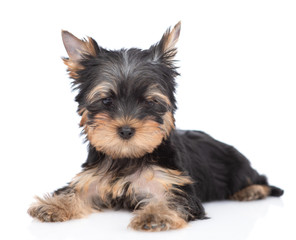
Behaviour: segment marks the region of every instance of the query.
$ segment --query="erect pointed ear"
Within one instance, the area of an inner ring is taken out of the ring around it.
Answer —
[[[179,38],[180,33],[181,29],[181,21],[177,23],[172,30],[168,29],[166,33],[163,36],[163,51],[166,52],[170,51],[176,48],[175,47],[175,46]]]
[[[157,53],[158,57],[162,56],[166,56],[166,58],[171,61],[176,54],[177,52],[177,50],[175,47],[176,44],[179,38],[181,27],[181,21],[179,21],[174,27],[171,31],[170,27],[164,34],[162,38],[156,47],[158,52]]]
[[[92,38],[88,37],[88,41],[86,40],[81,40],[74,36],[74,35],[67,31],[62,30],[62,39],[66,50],[70,59],[73,60],[79,60],[83,58],[83,55],[89,55],[94,56],[96,55],[95,44],[94,40]]]
[[[88,37],[87,41],[86,39],[81,40],[74,36],[74,35],[67,31],[62,30],[62,39],[66,50],[68,54],[69,58],[63,58],[64,62],[68,67],[69,75],[73,78],[77,78],[78,76],[77,72],[83,69],[83,66],[81,64],[81,60],[89,58],[91,56],[96,56],[96,50],[97,44],[92,38]]]

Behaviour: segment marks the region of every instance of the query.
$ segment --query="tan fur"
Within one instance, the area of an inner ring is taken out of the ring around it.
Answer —
[[[175,120],[172,113],[171,112],[167,112],[163,117],[163,119],[164,123],[162,128],[165,132],[165,134],[164,138],[166,139],[169,135],[171,131],[171,130],[175,128]]]
[[[147,203],[141,210],[137,211],[137,215],[133,220],[130,226],[136,229],[142,229],[145,224],[152,225],[150,231],[159,231],[169,229],[183,228],[186,224],[182,217],[182,211],[176,211],[169,209],[168,204],[172,195],[172,190],[177,190],[176,186],[182,186],[193,183],[189,177],[184,175],[180,172],[176,170],[171,170],[157,166],[151,166],[127,176],[116,180],[108,171],[111,161],[100,166],[83,171],[76,176],[69,185],[71,192],[67,193],[48,195],[43,198],[36,197],[37,201],[29,208],[28,213],[33,217],[45,222],[51,222],[64,221],[72,219],[81,218],[91,213],[100,209],[93,205],[92,200],[98,197],[106,207],[110,206],[110,199],[106,197],[111,195],[113,200],[119,197],[128,197],[136,207],[142,203]],[[143,199],[140,203],[136,196],[145,196],[144,201]],[[149,222],[148,218],[155,215],[155,220]],[[155,223],[160,226],[154,228]],[[128,189],[124,188],[128,183]]]
[[[80,128],[81,127],[85,126],[86,123],[88,119],[88,118],[87,114],[88,116],[88,112],[84,107],[83,109],[79,111],[79,115],[81,115],[81,120],[79,126],[80,124]]]
[[[82,54],[90,55],[92,56],[96,56],[95,44],[92,38],[88,37],[87,36],[88,40],[81,41],[83,42],[83,47]]]
[[[173,210],[168,207],[168,204],[166,201],[154,202],[149,203],[146,207],[140,210],[136,211],[136,215],[128,226],[136,230],[153,232],[158,231],[163,231],[171,229],[177,229],[185,227],[187,225],[186,221],[182,218],[178,212]]]
[[[192,182],[190,178],[190,177],[182,175],[182,174],[180,171],[174,170],[169,169],[155,166],[154,168],[153,166],[154,179],[163,185],[166,190],[172,190],[173,186],[174,185],[178,186],[182,186],[193,183]]]
[[[72,78],[76,79],[79,77],[78,72],[79,71],[84,69],[84,67],[80,64],[80,60],[83,58],[79,59],[72,59],[69,55],[69,59],[65,58],[63,58],[64,65],[65,64],[68,68],[69,76]],[[77,49],[81,55],[81,56],[86,55],[95,56],[96,54],[95,48],[95,44],[92,38],[88,37],[88,40],[80,40],[75,37],[80,43],[80,50]]]
[[[72,219],[76,219],[84,217],[94,211],[91,207],[89,203],[82,199],[75,193],[64,195],[65,194],[49,196],[49,194],[43,198],[36,197],[37,202],[33,203],[29,209],[28,208],[28,213],[32,216],[43,222],[61,222],[66,221]]]
[[[149,100],[152,101],[156,99],[160,99],[164,101],[168,106],[171,106],[171,104],[167,96],[166,96],[159,92],[154,92],[149,94],[151,94],[152,95],[148,95],[146,98],[149,102]]]
[[[244,201],[248,201],[266,198],[270,193],[270,187],[265,185],[258,185],[254,184],[254,185],[249,186],[237,192],[232,196],[229,198],[233,200]]]
[[[70,186],[75,188],[76,191],[88,198],[91,198],[95,196],[99,196],[104,201],[108,195],[112,194],[112,198],[122,197],[124,193],[124,186],[129,183],[129,186],[126,192],[127,196],[136,199],[133,195],[137,194],[146,195],[149,197],[160,199],[165,199],[168,192],[176,189],[175,186],[182,186],[193,183],[189,177],[184,175],[180,172],[176,170],[172,170],[155,166],[150,167],[114,181],[113,176],[107,173],[109,166],[107,164],[101,167],[89,169],[82,172],[75,177],[71,183]],[[106,201],[105,204],[109,204]]]
[[[158,84],[154,84],[150,86],[146,94],[146,99],[149,100],[155,100],[159,99],[163,101],[169,106],[171,106],[171,103],[168,97],[165,95],[159,90],[162,87]]]
[[[144,154],[151,153],[162,141],[169,133],[174,126],[172,114],[170,113],[165,114],[164,119],[164,124],[160,124],[152,120],[148,119],[141,120],[129,118],[112,119],[108,115],[103,113],[104,114],[99,114],[95,117],[94,124],[85,127],[85,131],[90,142],[97,150],[105,153],[114,158],[121,158],[128,157],[135,158],[143,156]],[[117,132],[119,127],[125,126],[125,124],[135,129],[135,135],[129,140],[123,140],[119,137]]]
[[[180,22],[175,25],[175,26],[171,31],[166,33],[164,36],[164,40],[163,51],[166,52],[170,53],[170,57],[172,58],[175,56],[176,52],[175,46],[178,40],[181,28],[181,22]]]
[[[93,102],[96,98],[94,97],[98,96],[100,99],[108,97],[108,93],[109,93],[111,89],[114,93],[116,93],[115,89],[112,83],[110,82],[103,82],[98,85],[91,90],[87,97],[88,101]]]
[[[63,59],[64,64],[68,67],[67,71],[69,72],[69,76],[72,78],[77,79],[79,76],[77,72],[81,70],[83,70],[83,66],[77,61],[69,59]]]

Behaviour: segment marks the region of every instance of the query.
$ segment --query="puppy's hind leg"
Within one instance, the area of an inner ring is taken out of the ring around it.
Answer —
[[[267,197],[268,196],[274,196],[278,197],[282,195],[283,195],[284,191],[282,189],[272,186],[265,185],[253,184],[233,194],[230,198],[231,200],[246,201],[250,201],[254,200],[263,199]]]
[[[261,185],[256,184],[252,185],[251,185],[235,193],[230,198],[231,200],[246,201],[256,200],[266,198],[270,193],[270,187],[265,185]]]

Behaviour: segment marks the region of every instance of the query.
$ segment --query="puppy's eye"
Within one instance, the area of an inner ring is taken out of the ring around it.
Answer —
[[[102,102],[105,106],[110,107],[113,103],[113,99],[109,97],[107,98],[102,99]]]
[[[146,104],[148,107],[152,107],[156,105],[158,102],[157,100],[146,100]]]

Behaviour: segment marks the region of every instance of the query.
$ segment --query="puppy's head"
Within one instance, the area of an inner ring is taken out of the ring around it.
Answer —
[[[178,39],[180,31],[180,22],[173,29],[166,32],[158,43],[146,50],[134,49],[123,49],[116,51],[107,50],[102,48],[91,38],[80,40],[67,31],[62,31],[62,38],[69,57],[64,59],[64,63],[68,66],[68,71],[78,92],[76,99],[79,105],[78,111],[81,116],[81,125],[91,144],[99,151],[114,158],[138,158],[152,152],[170,133],[174,126],[173,114],[176,107],[174,94],[175,88],[175,78],[178,74],[172,60],[176,53],[175,45]]]

